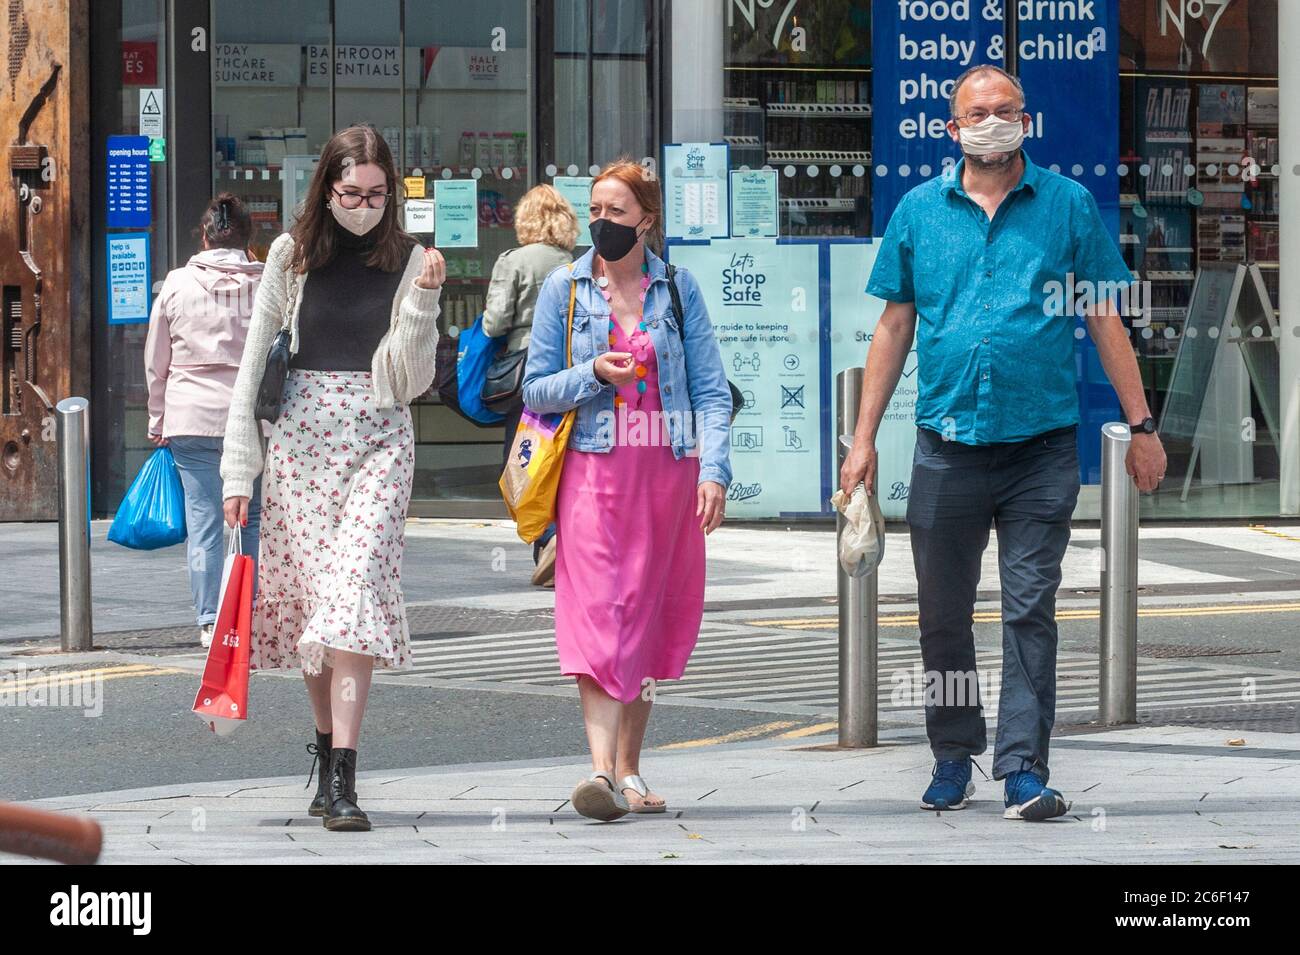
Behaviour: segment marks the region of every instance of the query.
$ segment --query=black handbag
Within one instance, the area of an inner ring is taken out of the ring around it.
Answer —
[[[487,369],[481,395],[482,402],[489,410],[502,414],[510,414],[517,409],[522,402],[522,385],[526,367],[527,348],[501,354],[493,360]]]
[[[672,264],[667,264],[667,274],[668,278],[672,311],[677,322],[678,330],[684,346],[684,313],[675,279],[676,270]],[[745,404],[743,395],[734,383],[727,379],[732,402],[731,419],[733,423],[737,415],[744,408]]]
[[[281,328],[277,333],[266,358],[265,366],[256,397],[254,412],[255,419],[274,424],[281,415],[284,388],[290,360],[291,326],[300,278],[296,272],[290,275],[290,286]]]

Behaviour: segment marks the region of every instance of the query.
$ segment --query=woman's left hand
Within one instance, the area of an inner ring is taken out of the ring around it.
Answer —
[[[721,524],[724,517],[725,505],[725,491],[722,485],[713,481],[704,481],[697,486],[697,516],[701,518],[700,528],[708,535]]]
[[[437,289],[443,284],[446,274],[446,265],[445,260],[441,253],[435,248],[425,248],[423,267],[422,271],[415,281],[415,284],[424,289]]]

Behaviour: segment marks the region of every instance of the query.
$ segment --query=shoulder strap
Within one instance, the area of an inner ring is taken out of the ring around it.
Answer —
[[[675,280],[676,270],[672,264],[666,264],[672,311],[677,322],[679,334],[684,342],[684,314],[679,291]]]
[[[571,339],[573,326],[576,295],[576,281],[572,275],[575,263],[571,261],[567,266],[571,276],[570,281],[570,294],[566,327],[566,361],[568,366],[572,366]]]
[[[290,333],[299,287],[299,274],[292,269],[292,238],[289,242],[290,249],[282,267],[288,286],[286,293],[286,301],[284,313],[282,319],[281,331]]]

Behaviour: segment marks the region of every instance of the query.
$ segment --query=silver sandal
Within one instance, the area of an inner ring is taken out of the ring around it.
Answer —
[[[617,819],[631,811],[625,798],[620,791],[616,791],[612,773],[598,771],[593,773],[576,787],[571,797],[571,801],[576,811],[585,817],[607,822]]]
[[[666,812],[666,803],[661,805],[646,805],[644,801],[649,792],[649,786],[641,775],[629,775],[623,778],[620,787],[620,794],[624,791],[631,789],[643,799],[639,808],[629,808],[630,812],[641,814],[656,814]]]

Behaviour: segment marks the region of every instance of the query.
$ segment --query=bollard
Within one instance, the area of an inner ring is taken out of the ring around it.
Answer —
[[[1136,723],[1138,507],[1138,491],[1125,468],[1125,457],[1130,444],[1131,434],[1128,424],[1112,422],[1102,427],[1101,536],[1102,559],[1100,625],[1099,719],[1102,724]]]
[[[88,400],[80,397],[69,397],[56,404],[56,429],[58,461],[60,600],[61,650],[65,652],[92,650],[88,456],[89,439]]]
[[[838,562],[838,542],[845,526],[844,517],[837,512],[837,546],[836,551],[839,651],[838,742],[841,747],[860,748],[878,746],[877,690],[878,686],[878,577],[876,572],[861,578],[850,577]],[[863,386],[864,368],[850,368],[837,375],[838,414],[838,464],[842,465],[851,447]]]

